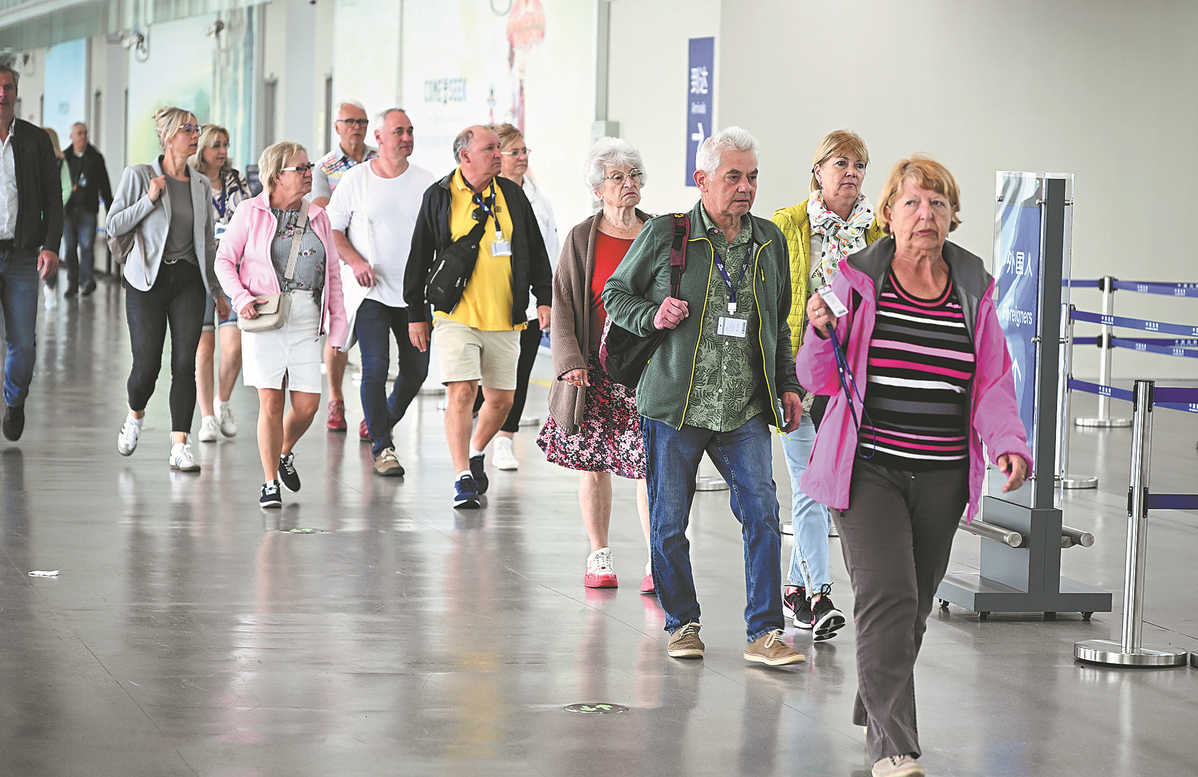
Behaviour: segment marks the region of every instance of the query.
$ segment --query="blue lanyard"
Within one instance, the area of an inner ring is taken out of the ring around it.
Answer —
[[[717,267],[729,291],[729,313],[735,314],[737,308],[736,291],[743,282],[747,270],[753,259],[755,243],[751,238],[742,263],[740,275],[734,287],[723,261],[713,245],[713,256]]]
[[[218,213],[218,215],[222,220],[225,216],[227,207],[227,179],[222,175],[222,181],[221,194],[219,200],[214,197],[213,203]]]
[[[481,208],[488,217],[495,218],[497,234],[501,234],[498,220],[494,212],[496,196],[494,180],[492,179],[490,186],[489,196],[486,201],[477,193],[473,193],[473,201]]]
[[[872,420],[869,416],[864,404],[864,400],[856,384],[855,379],[837,339],[837,334],[834,329],[830,335],[835,356],[840,383],[848,404],[855,429],[860,433],[861,424],[858,419],[853,402],[854,393],[862,404],[862,420],[868,421],[870,427],[873,428]],[[872,459],[876,452],[876,432],[873,438],[873,448],[868,456],[862,455],[862,459]]]

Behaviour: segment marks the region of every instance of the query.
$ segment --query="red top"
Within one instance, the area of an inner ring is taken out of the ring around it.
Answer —
[[[605,284],[622,260],[633,243],[633,239],[622,239],[598,232],[596,241],[595,254],[596,261],[594,274],[591,283],[591,317],[589,337],[589,349],[594,352],[598,352],[606,319],[606,313],[601,297]]]

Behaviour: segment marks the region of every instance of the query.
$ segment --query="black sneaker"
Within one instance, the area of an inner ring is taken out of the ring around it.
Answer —
[[[811,606],[812,616],[810,628],[814,628],[814,641],[821,641],[833,638],[837,631],[846,625],[846,620],[842,612],[835,607],[830,597],[831,584],[823,585],[818,593],[819,598],[814,600]]]
[[[23,432],[25,417],[23,404],[18,406],[7,406],[3,417],[2,428],[3,434],[5,438],[11,441],[15,441],[19,440]]]
[[[482,495],[486,493],[489,485],[489,481],[484,469],[484,453],[470,458],[469,463],[471,473],[476,489],[478,495]]]
[[[476,509],[480,507],[479,496],[475,482],[471,475],[462,475],[455,483],[455,491],[453,508],[472,509]]]
[[[93,280],[89,280],[89,282],[84,286],[80,292],[82,296],[88,296],[95,292],[97,288],[97,283]]]
[[[788,586],[784,598],[784,602],[786,609],[790,610],[795,628],[803,629],[812,629],[812,614],[811,605],[806,595],[805,587],[798,587]]]
[[[293,493],[298,492],[302,486],[296,469],[294,463],[294,452],[280,457],[280,463],[277,473],[283,486]]]
[[[279,481],[274,480],[264,483],[261,488],[260,507],[265,508],[280,508],[282,504]]]

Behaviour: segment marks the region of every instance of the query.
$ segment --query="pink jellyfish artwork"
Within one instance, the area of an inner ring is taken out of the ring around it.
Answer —
[[[513,124],[523,133],[525,129],[525,110],[524,87],[525,54],[544,39],[546,23],[545,12],[540,0],[515,0],[511,8],[506,29],[509,46],[509,71],[512,82],[512,95],[513,103],[511,110]]]

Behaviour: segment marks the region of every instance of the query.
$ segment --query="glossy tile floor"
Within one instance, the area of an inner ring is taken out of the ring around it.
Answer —
[[[303,488],[278,511],[259,511],[255,394],[239,386],[233,399],[241,430],[236,438],[193,446],[204,470],[198,476],[169,473],[165,374],[151,403],[140,446],[130,459],[114,452],[130,359],[120,291],[107,281],[92,298],[69,301],[39,320],[39,361],[22,441],[0,444],[4,566],[0,586],[0,773],[4,775],[534,775],[867,775],[862,732],[849,722],[855,675],[852,628],[813,649],[805,633],[794,638],[811,658],[795,669],[773,670],[744,662],[742,543],[723,491],[696,497],[691,536],[708,650],[704,661],[669,660],[658,604],[636,591],[646,557],[629,483],[618,483],[612,530],[616,566],[626,587],[597,593],[581,586],[587,544],[577,508],[577,476],[542,461],[531,429],[517,434],[518,473],[494,472],[484,509],[460,513],[450,507],[450,470],[436,397],[423,396],[396,431],[407,477],[389,481],[371,475],[368,447],[315,426],[296,449]],[[1080,665],[1071,658],[1075,640],[1119,637],[1130,432],[1118,430],[1075,434],[1074,471],[1101,477],[1100,490],[1066,494],[1065,521],[1096,533],[1097,545],[1064,552],[1065,575],[1115,592],[1115,612],[1045,621],[1036,615],[994,614],[987,622],[960,608],[934,612],[918,671],[923,760],[932,775],[1173,775],[1198,773],[1198,741],[1192,736],[1198,669],[1117,670]],[[1165,511],[1152,515],[1144,643],[1198,649],[1193,567],[1198,548],[1198,516]],[[1162,410],[1157,415],[1153,488],[1160,491],[1195,491],[1197,418]],[[980,540],[961,534],[950,569],[976,568]],[[836,602],[847,611],[853,604],[836,540],[832,540]],[[563,709],[574,702],[628,706],[625,714],[575,714]],[[528,415],[544,415],[544,383],[534,387]],[[784,467],[775,467],[783,502],[790,498]],[[30,570],[56,570],[58,578],[29,578]],[[1094,407],[1078,396],[1078,412],[1092,415]],[[351,431],[362,416],[352,399]]]

